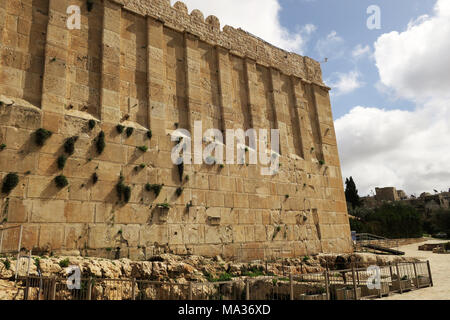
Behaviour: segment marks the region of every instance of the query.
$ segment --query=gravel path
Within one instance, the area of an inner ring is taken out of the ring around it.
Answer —
[[[434,285],[433,287],[425,288],[415,291],[408,292],[403,294],[393,294],[380,300],[450,300],[450,254],[435,254],[430,251],[419,251],[418,246],[427,243],[441,243],[447,241],[431,240],[424,242],[400,247],[399,250],[404,251],[407,257],[416,257],[421,259],[430,261],[432,276]]]

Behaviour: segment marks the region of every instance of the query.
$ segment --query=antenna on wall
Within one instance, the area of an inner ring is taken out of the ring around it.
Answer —
[[[322,64],[323,63],[327,63],[328,62],[328,58],[326,57],[325,56],[324,61],[319,62]]]

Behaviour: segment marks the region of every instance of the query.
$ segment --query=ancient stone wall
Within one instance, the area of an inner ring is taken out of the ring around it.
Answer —
[[[120,249],[120,255],[138,258],[156,250],[185,254],[238,256],[244,252],[266,248],[289,248],[294,255],[351,251],[350,232],[328,89],[322,82],[320,65],[314,60],[281,50],[241,30],[226,26],[221,30],[218,18],[211,16],[206,18],[196,9],[189,14],[185,5],[179,1],[172,8],[168,0],[97,0],[89,12],[86,0],[9,0],[0,2],[0,92],[2,102],[0,108],[0,177],[3,181],[7,174],[16,172],[20,182],[9,194],[0,194],[1,220],[7,225],[24,224],[23,247],[54,250],[81,250],[83,254],[101,255]],[[185,165],[181,183],[178,168],[171,161],[172,140],[169,134],[178,128],[192,129],[194,121],[202,121],[203,129],[279,129],[281,133],[281,169],[276,176],[261,176],[260,165]],[[68,5],[81,6],[81,30],[69,30],[66,26]],[[131,190],[129,202],[120,201],[117,192],[120,175]],[[35,144],[35,131],[40,128],[51,131],[52,135],[42,147]],[[67,138],[78,136],[73,154],[67,155],[63,146]],[[54,178],[65,175],[70,185],[61,189],[56,186]],[[102,131],[105,135],[105,149],[100,155],[96,146]],[[164,185],[159,195],[147,188],[147,184]],[[60,155],[68,156],[64,169],[57,167]],[[118,125],[135,130],[129,136],[117,129]],[[170,210],[157,208],[158,204],[170,204]],[[177,188],[183,188],[181,195],[177,195]]]

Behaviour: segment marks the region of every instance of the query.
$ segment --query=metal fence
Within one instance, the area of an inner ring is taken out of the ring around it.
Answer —
[[[355,300],[382,297],[394,292],[402,293],[411,290],[415,290],[433,285],[429,261],[411,263],[402,263],[379,267],[380,284],[378,288],[371,289],[367,286],[371,283],[376,284],[373,272],[367,269],[354,267],[343,270],[327,270],[321,273],[295,275],[291,274],[287,277],[279,276],[266,276],[235,278],[231,281],[215,282],[196,282],[176,283],[129,279],[111,279],[85,278],[81,280],[79,289],[69,289],[67,279],[29,276],[18,277],[18,287],[24,291],[23,296],[25,300]]]
[[[27,252],[23,251],[21,245],[22,247],[23,225],[18,225],[16,226],[12,226],[0,228],[0,257],[15,257],[17,261],[15,271],[15,280],[19,276],[27,276],[29,275],[31,256],[31,250]]]

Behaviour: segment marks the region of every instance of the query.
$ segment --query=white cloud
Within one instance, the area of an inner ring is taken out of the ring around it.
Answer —
[[[334,73],[331,78],[326,81],[330,86],[333,90],[332,93],[336,95],[340,95],[347,94],[363,86],[365,84],[361,80],[361,74],[355,70],[348,73]]]
[[[379,37],[375,44],[375,57],[382,85],[393,89],[397,96],[420,101],[430,98],[439,97],[450,97],[450,61],[449,57],[450,51],[450,0],[440,0],[436,3],[434,16],[422,16],[415,20],[410,22],[406,30],[400,33],[396,31],[385,34]]]
[[[406,98],[416,103],[417,107],[413,111],[391,110],[358,106],[336,121],[336,129],[344,178],[352,175],[363,196],[376,187],[394,186],[410,194],[436,190],[448,190],[450,186],[450,89],[450,58],[450,0],[437,0],[434,16],[423,16],[411,22],[403,32],[393,32],[380,36],[375,45],[375,57],[380,76],[380,83],[386,92],[394,92],[396,96]]]
[[[221,20],[221,26],[229,25],[237,28],[241,28],[283,49],[296,52],[300,54],[304,52],[308,36],[315,31],[315,26],[308,24],[301,28],[295,33],[290,32],[289,30],[281,25],[279,15],[281,8],[278,0],[216,0],[212,1],[198,0],[184,0],[190,12],[195,9],[201,10],[205,16],[205,18],[209,15],[215,15]],[[171,0],[172,5],[177,1]]]
[[[331,31],[325,38],[317,40],[316,49],[319,54],[321,58],[327,58],[330,60],[339,58],[343,56],[345,52],[344,47],[344,39],[338,35],[336,31]]]
[[[369,46],[368,45],[364,46],[363,46],[360,44],[359,44],[353,49],[352,54],[353,58],[357,59],[365,55],[369,55],[371,54],[371,50]]]
[[[362,195],[366,195],[376,187],[394,186],[407,192],[419,194],[424,191],[441,190],[448,190],[450,181],[450,111],[447,103],[437,102],[431,102],[422,108],[413,111],[387,110],[375,108],[357,107],[336,121],[336,133],[339,143],[339,149],[344,177],[353,176]]]

